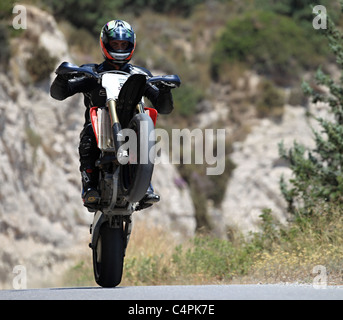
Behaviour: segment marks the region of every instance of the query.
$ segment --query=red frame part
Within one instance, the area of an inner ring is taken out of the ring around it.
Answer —
[[[156,125],[157,117],[158,113],[156,109],[145,107],[144,108],[145,112],[150,116],[154,124],[155,127]]]
[[[93,131],[95,134],[96,139],[98,145],[98,134],[97,117],[97,111],[98,107],[94,107],[90,108],[90,117],[93,129]]]
[[[98,144],[98,135],[97,116],[97,111],[98,107],[94,107],[90,108],[90,117],[93,129],[94,132],[96,137],[97,142]],[[150,116],[154,124],[155,127],[156,125],[157,117],[158,113],[156,109],[152,108],[145,107],[144,109],[147,115],[148,114]]]

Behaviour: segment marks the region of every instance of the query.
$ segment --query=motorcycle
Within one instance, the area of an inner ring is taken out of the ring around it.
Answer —
[[[95,165],[99,168],[99,178],[98,189],[100,196],[94,209],[88,209],[94,213],[93,222],[90,227],[91,241],[89,245],[92,250],[93,270],[96,283],[103,287],[115,287],[121,282],[125,255],[132,229],[132,214],[137,210],[141,210],[139,202],[145,195],[150,183],[153,172],[155,153],[154,147],[156,142],[154,129],[158,112],[154,109],[145,107],[143,96],[146,84],[155,85],[163,84],[172,88],[179,87],[181,83],[180,78],[176,75],[148,77],[143,74],[130,74],[120,71],[107,71],[99,74],[90,66],[83,66],[79,67],[65,61],[56,70],[57,74],[73,77],[84,76],[94,78],[105,88],[107,101],[105,106],[98,106],[90,108],[90,116],[93,128],[101,154]]]

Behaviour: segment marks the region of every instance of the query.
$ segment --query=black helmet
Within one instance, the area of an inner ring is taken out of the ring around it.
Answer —
[[[101,48],[104,58],[109,60],[114,63],[123,64],[127,63],[131,60],[136,44],[136,37],[134,32],[130,24],[125,21],[121,20],[113,20],[104,25],[101,31],[100,38],[100,44]],[[127,45],[126,48],[114,48],[110,45],[112,41],[127,41]]]

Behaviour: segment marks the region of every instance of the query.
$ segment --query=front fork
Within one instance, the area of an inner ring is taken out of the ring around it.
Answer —
[[[108,222],[111,228],[123,228],[124,232],[125,239],[124,248],[124,255],[125,257],[125,252],[130,239],[131,234],[132,230],[132,220],[131,215],[122,215],[106,216],[102,211],[96,211],[98,212],[94,215],[93,222],[90,226],[91,241],[88,246],[92,249],[95,249],[97,244],[100,233],[100,229],[103,223]]]
[[[117,153],[119,152],[121,146],[123,143],[122,139],[118,139],[121,135],[121,126],[116,110],[116,101],[113,99],[109,99],[107,102],[107,106],[109,111],[111,123],[112,130],[113,132],[114,146]],[[140,103],[138,104],[137,105],[137,111],[140,113],[144,113],[144,108]],[[117,154],[117,158],[119,156],[121,156]]]
[[[117,153],[119,149],[122,144],[122,141],[119,139],[118,138],[120,134],[121,128],[121,127],[116,110],[116,101],[113,99],[109,99],[107,102],[107,106],[109,111],[111,123],[113,134],[114,144],[115,150]]]

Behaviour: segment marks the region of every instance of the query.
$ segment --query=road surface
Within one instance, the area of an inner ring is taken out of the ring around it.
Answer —
[[[319,289],[315,288],[311,285],[285,284],[275,284],[271,285],[222,285],[190,286],[146,286],[110,288],[92,287],[66,288],[30,289],[24,290],[0,290],[0,300],[343,300],[343,286],[329,286]]]

